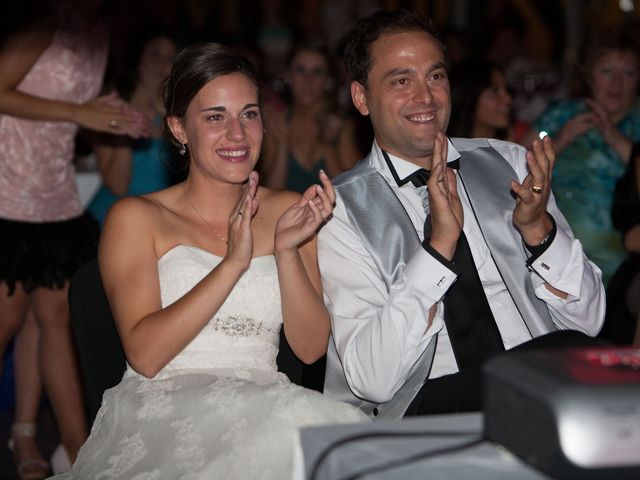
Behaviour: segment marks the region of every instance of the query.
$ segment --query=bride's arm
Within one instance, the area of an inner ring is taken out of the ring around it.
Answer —
[[[334,189],[325,174],[321,177],[324,189],[310,187],[300,200],[285,212],[277,222],[274,247],[281,293],[284,328],[287,340],[296,355],[304,362],[310,364],[317,360],[326,352],[330,330],[330,318],[323,301],[321,282],[317,261],[316,238],[315,233],[324,220],[330,216],[335,200]]]
[[[146,199],[137,197],[128,197],[116,203],[107,216],[99,248],[99,266],[104,285],[128,362],[136,371],[149,378],[154,376],[192,341],[223,303],[244,271],[248,268],[251,256],[244,251],[239,252],[247,242],[252,242],[249,220],[243,220],[251,217],[251,202],[245,202],[245,214],[234,220],[230,226],[236,240],[234,250],[228,253],[224,260],[185,295],[169,306],[162,309],[157,264],[159,254],[154,237],[163,230],[158,205]]]

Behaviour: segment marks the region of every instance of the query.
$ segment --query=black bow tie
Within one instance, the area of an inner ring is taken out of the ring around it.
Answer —
[[[405,183],[409,181],[416,187],[420,187],[426,185],[430,177],[430,171],[422,168],[417,170],[404,179],[403,182]]]
[[[398,186],[402,186],[409,182],[411,182],[415,187],[426,186],[430,176],[430,171],[422,168],[415,171],[403,179],[400,179],[395,168],[386,151],[381,150],[384,158],[391,173]],[[447,167],[457,170],[459,169],[459,159],[457,159],[447,163]]]
[[[430,177],[431,172],[428,170],[422,168],[415,171],[403,180],[402,179],[403,184],[404,184],[410,181],[415,187],[420,187],[426,185]],[[459,169],[459,159],[457,159],[447,163],[447,167],[457,170]]]

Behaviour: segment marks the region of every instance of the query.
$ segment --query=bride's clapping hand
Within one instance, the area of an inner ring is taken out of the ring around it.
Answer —
[[[325,172],[321,170],[320,177],[322,185],[314,185],[308,188],[299,200],[285,211],[277,221],[275,230],[274,249],[277,254],[285,251],[294,249],[313,236],[317,230],[332,214],[336,198],[334,188]]]
[[[251,221],[258,208],[258,200],[256,197],[256,193],[258,185],[258,174],[254,170],[250,175],[246,188],[238,203],[231,213],[229,219],[228,242],[226,258],[238,263],[245,269],[249,267],[253,253],[253,238],[251,228]]]

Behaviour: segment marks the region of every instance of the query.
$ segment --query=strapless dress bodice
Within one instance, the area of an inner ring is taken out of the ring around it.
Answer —
[[[184,370],[228,370],[230,375],[243,377],[240,371],[244,369],[277,372],[276,362],[282,318],[279,286],[275,259],[273,255],[254,257],[249,267],[239,280],[223,305],[203,329],[158,375],[162,376]],[[158,261],[158,274],[163,308],[175,302],[190,290],[221,262],[222,258],[198,247],[179,245],[166,252]]]

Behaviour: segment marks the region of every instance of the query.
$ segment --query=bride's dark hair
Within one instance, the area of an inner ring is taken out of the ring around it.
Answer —
[[[183,120],[190,103],[205,84],[219,76],[236,73],[240,73],[246,76],[257,88],[260,95],[258,78],[254,68],[250,61],[232,48],[216,43],[203,43],[190,46],[184,49],[176,56],[169,77],[165,80],[164,95],[165,118],[174,116]],[[175,145],[181,146],[166,127],[165,121],[165,129],[168,137]]]

